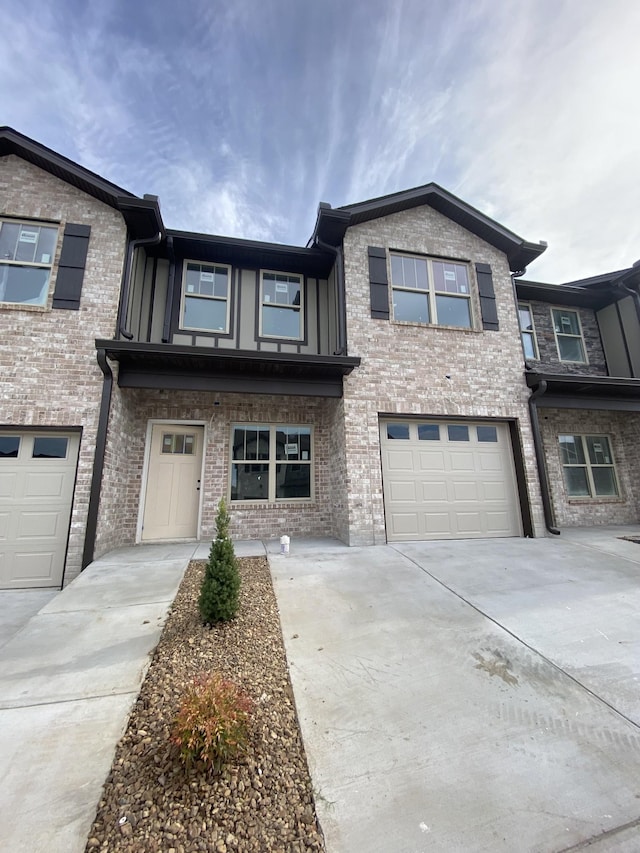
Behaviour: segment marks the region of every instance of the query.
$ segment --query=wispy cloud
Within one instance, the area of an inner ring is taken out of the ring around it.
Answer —
[[[640,54],[634,42],[640,27],[640,7],[625,0],[520,0],[461,0],[425,4],[423,0],[301,3],[297,0],[191,0],[179,10],[168,0],[131,5],[123,0],[69,0],[36,8],[15,0],[5,0],[0,9],[4,47],[0,54],[0,119],[132,191],[158,193],[166,221],[174,227],[287,242],[306,243],[320,199],[337,206],[435,180],[528,239],[547,239],[551,247],[533,269],[536,277],[564,280],[626,265],[640,255],[640,220],[635,209],[640,167],[636,152],[640,121],[634,108],[640,79]]]

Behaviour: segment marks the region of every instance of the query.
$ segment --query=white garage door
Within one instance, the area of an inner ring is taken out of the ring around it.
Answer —
[[[380,425],[387,539],[392,541],[520,536],[522,532],[512,453],[507,425],[503,423],[420,420],[383,420]]]
[[[64,566],[79,444],[79,435],[48,432],[27,432],[3,430],[0,434],[0,589],[61,586]]]

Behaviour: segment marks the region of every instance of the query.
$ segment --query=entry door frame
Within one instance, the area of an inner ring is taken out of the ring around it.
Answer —
[[[201,483],[198,510],[196,538],[200,541],[201,533],[202,509],[204,490],[204,476],[207,439],[207,433],[208,421],[200,420],[165,418],[148,419],[147,424],[140,496],[135,542],[139,545],[142,541],[142,534],[150,460],[151,450],[151,443],[153,427],[159,425],[170,425],[203,427],[203,436],[202,459],[200,478]]]

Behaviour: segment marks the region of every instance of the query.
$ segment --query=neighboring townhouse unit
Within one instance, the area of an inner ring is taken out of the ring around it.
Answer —
[[[95,358],[95,336],[114,336],[127,240],[155,233],[157,203],[137,198],[9,128],[0,128],[0,445],[0,587],[58,586],[79,573],[84,545],[103,377]]]
[[[550,526],[639,523],[640,513],[640,264],[628,269],[560,285],[552,285],[519,279],[516,283],[522,340],[526,359],[526,381],[532,390],[531,413],[539,448],[546,512]]]
[[[557,288],[517,279],[519,307],[513,281],[546,247],[523,239],[434,184],[336,209],[320,203],[315,229],[306,248],[165,229],[156,196],[136,197],[6,127],[0,130],[0,318],[3,334],[0,414],[0,586],[65,584],[96,556],[125,544],[211,538],[219,498],[228,499],[235,538],[333,536],[353,545],[424,539],[537,536],[559,524],[638,520],[634,407],[640,357],[635,270]]]

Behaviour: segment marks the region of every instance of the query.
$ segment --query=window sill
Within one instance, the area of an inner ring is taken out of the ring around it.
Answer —
[[[623,504],[627,502],[623,497],[567,497],[567,501],[569,505],[589,505],[589,506],[601,504]]]
[[[33,305],[25,303],[17,303],[1,302],[0,300],[0,310],[19,311],[26,311],[34,313],[50,313],[52,309],[49,304],[43,305]]]
[[[247,508],[256,507],[266,507],[281,508],[290,506],[299,508],[305,504],[311,506],[315,505],[315,500],[312,498],[290,498],[273,501],[256,499],[252,500],[233,500],[229,499],[229,507],[236,507]]]
[[[389,321],[384,320],[383,322],[389,322],[393,325],[404,327],[410,327],[428,329],[434,329],[478,334],[483,332],[481,328],[454,326],[439,324],[423,323],[415,321],[405,321],[392,319]]]

